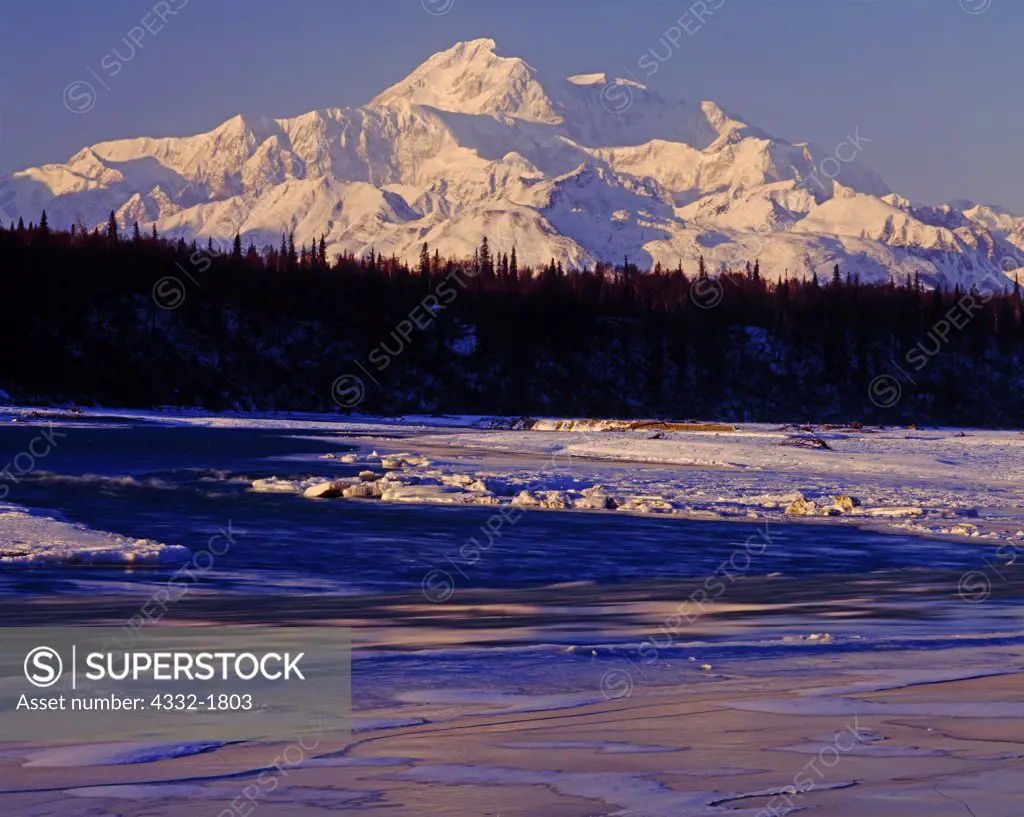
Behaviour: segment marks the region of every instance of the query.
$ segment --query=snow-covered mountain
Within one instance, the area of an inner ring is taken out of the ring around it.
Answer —
[[[65,163],[28,169],[0,179],[0,210],[7,219],[37,220],[44,207],[53,226],[104,225],[112,209],[125,229],[136,220],[147,231],[154,222],[162,234],[227,242],[239,231],[247,242],[278,244],[282,232],[294,232],[299,243],[325,234],[330,252],[378,250],[413,260],[424,241],[447,255],[468,256],[485,235],[500,253],[515,247],[524,263],[542,264],[553,258],[570,267],[622,260],[692,269],[702,254],[712,272],[758,258],[768,275],[829,275],[835,263],[869,281],[920,273],[924,282],[977,283],[987,289],[1024,265],[1024,218],[974,203],[921,207],[892,192],[878,175],[857,161],[860,152],[870,152],[870,139],[858,137],[832,153],[774,138],[708,102],[669,101],[639,83],[594,74],[548,79],[521,59],[498,56],[494,40],[463,42],[435,56],[363,107],[314,111],[291,119],[233,118],[208,133],[182,138],[139,138],[105,142],[82,149]]]

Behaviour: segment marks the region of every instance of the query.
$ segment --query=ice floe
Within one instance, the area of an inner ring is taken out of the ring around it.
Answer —
[[[0,506],[0,563],[33,564],[108,565],[182,564],[192,557],[191,551],[183,546],[167,545],[147,539],[137,539],[97,530],[45,516],[32,514],[12,506]]]

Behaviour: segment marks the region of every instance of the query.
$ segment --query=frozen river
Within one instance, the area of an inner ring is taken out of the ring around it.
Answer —
[[[700,521],[658,514],[545,510],[509,504],[437,505],[367,499],[309,499],[294,491],[257,492],[252,483],[274,477],[280,485],[384,473],[379,450],[417,450],[419,431],[394,427],[385,433],[323,428],[178,425],[107,417],[59,424],[59,444],[10,487],[0,519],[0,552],[19,555],[0,562],[0,615],[6,624],[123,624],[149,599],[160,597],[162,621],[209,624],[320,624],[352,628],[354,742],[311,763],[306,791],[283,787],[267,800],[300,815],[345,807],[354,811],[415,814],[423,790],[442,803],[457,792],[488,804],[474,810],[451,804],[444,813],[614,813],[576,808],[573,798],[631,805],[624,814],[757,814],[724,803],[789,783],[786,754],[832,726],[828,713],[848,711],[850,696],[881,688],[915,690],[961,678],[1005,677],[1022,645],[1019,568],[994,559],[991,543],[929,539],[903,532],[772,519]],[[146,749],[95,746],[70,749],[13,745],[0,753],[0,791],[16,815],[84,814],[78,803],[98,802],[108,813],[177,815],[208,800],[212,814],[262,762],[255,746]],[[784,747],[776,760],[740,761],[713,751],[716,742],[685,752],[693,737],[636,731],[653,706],[747,712],[731,731],[766,753],[777,739]],[[431,457],[469,468],[524,474],[541,467],[530,454],[511,452],[486,457],[434,446]],[[673,795],[648,782],[662,764],[700,780],[699,792]],[[0,448],[12,459],[46,424],[11,423],[0,427]],[[994,691],[966,719],[1018,716],[1016,693]],[[901,758],[950,756],[948,748],[899,743],[889,746],[898,778]],[[902,711],[926,719],[957,708],[956,692]],[[516,812],[506,799],[522,788],[556,793]],[[174,753],[202,752],[210,768],[176,772]],[[596,757],[617,783],[610,789],[583,777]],[[16,771],[25,760],[48,770],[35,784]],[[129,786],[143,766],[164,783]],[[598,714],[595,728],[554,727]],[[584,485],[585,460],[562,483]],[[794,709],[787,697],[796,688],[812,696]],[[996,740],[991,752],[964,755],[997,758],[1004,749]],[[983,579],[992,597],[970,595]],[[681,466],[657,466],[659,479]],[[718,805],[711,791],[733,793]]]

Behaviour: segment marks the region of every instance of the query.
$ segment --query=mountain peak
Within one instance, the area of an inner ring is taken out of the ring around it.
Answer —
[[[429,58],[404,79],[373,99],[370,105],[385,106],[403,102],[435,108],[447,112],[475,115],[500,115],[533,122],[558,123],[560,119],[532,67],[520,58],[498,56],[494,39],[482,38],[459,43]]]
[[[457,53],[487,51],[492,52],[497,49],[497,44],[495,40],[491,38],[478,38],[473,40],[463,41],[457,43],[449,49],[447,53]]]

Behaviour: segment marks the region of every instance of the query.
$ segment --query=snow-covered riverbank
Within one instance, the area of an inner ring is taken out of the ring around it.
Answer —
[[[825,522],[849,522],[922,534],[1008,540],[1024,539],[1024,435],[1015,431],[742,425],[731,431],[677,431],[645,427],[623,431],[610,424],[549,422],[533,424],[533,430],[480,428],[495,421],[464,418],[465,427],[432,427],[428,419],[414,418],[389,422],[342,422],[325,429],[342,433],[365,448],[358,458],[370,468],[363,487],[348,491],[350,496],[381,498],[386,501],[517,505],[562,510],[595,510],[680,515],[688,518],[803,519]]]
[[[331,481],[311,469],[307,479],[294,478],[302,463],[290,458],[286,477],[255,480],[252,490],[301,494],[328,502],[331,498],[406,503],[508,506],[554,510],[645,514],[702,519],[784,520],[856,525],[934,536],[948,536],[1013,543],[1024,539],[1024,433],[1001,430],[799,426],[642,424],[614,421],[461,417],[342,418],[332,415],[214,415],[190,411],[155,412],[90,410],[78,414],[3,408],[0,415],[34,424],[53,422],[66,425],[126,420],[196,427],[274,429],[324,441],[321,457],[355,465],[360,474]],[[334,453],[341,440],[358,448],[355,454]]]

